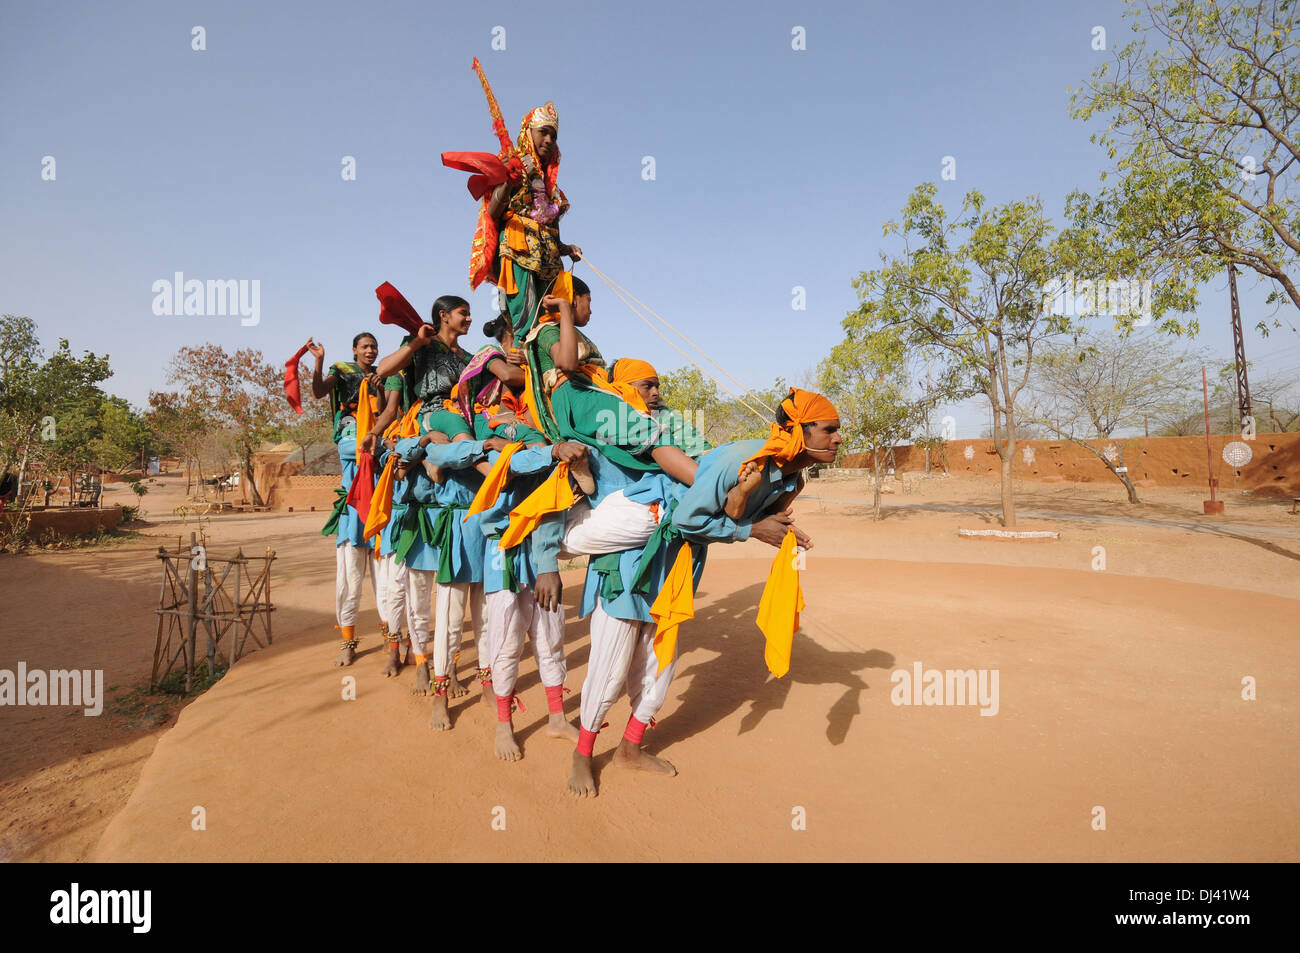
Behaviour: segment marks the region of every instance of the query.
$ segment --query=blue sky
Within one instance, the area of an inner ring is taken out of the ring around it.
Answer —
[[[33,317],[47,349],[66,336],[75,348],[110,354],[116,373],[107,388],[140,405],[163,384],[163,367],[180,346],[212,341],[228,348],[252,346],[280,364],[310,335],[325,343],[327,359],[344,359],[354,332],[378,328],[374,287],[391,280],[423,313],[442,292],[469,296],[476,321],[465,344],[482,345],[481,325],[492,313],[486,287],[470,295],[466,275],[475,211],[462,174],[441,166],[441,151],[497,149],[471,58],[481,58],[513,134],[524,111],[552,99],[560,111],[561,183],[573,203],[562,230],[600,268],[662,314],[750,387],[801,377],[838,341],[840,320],[857,304],[851,278],[878,262],[882,228],[918,183],[933,179],[950,209],[975,187],[996,203],[1038,194],[1058,223],[1070,188],[1095,188],[1106,158],[1067,112],[1068,96],[1108,54],[1091,50],[1092,27],[1105,26],[1111,47],[1129,38],[1120,3],[567,3],[59,3],[6,0],[0,23],[0,311]],[[180,271],[188,278],[259,280],[260,322],[248,328],[236,317],[156,316],[152,285]],[[596,291],[590,332],[606,357],[641,356],[666,371],[685,362],[579,266]],[[1265,341],[1250,330],[1247,352],[1259,369],[1300,369],[1300,334],[1286,328]],[[1203,294],[1199,346],[1231,359],[1224,281]],[[1247,326],[1265,315],[1265,290],[1248,277],[1241,284]],[[976,435],[988,412],[975,403],[953,409],[959,437]],[[956,157],[956,181],[939,180],[945,155]],[[806,288],[806,311],[791,309],[793,287]],[[341,178],[343,156],[356,159],[356,181]],[[55,157],[56,179],[41,179],[44,156]],[[191,49],[194,26],[204,27],[206,50]],[[395,348],[400,334],[384,329],[380,351]],[[805,29],[806,50],[791,49],[795,26]],[[505,28],[505,50],[491,49],[497,26]],[[642,179],[645,156],[654,157],[655,179]]]

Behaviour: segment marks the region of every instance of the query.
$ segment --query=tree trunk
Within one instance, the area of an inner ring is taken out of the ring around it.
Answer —
[[[1122,450],[1120,450],[1114,463],[1107,459],[1103,452],[1098,452],[1088,445],[1084,444],[1094,451],[1106,467],[1125,487],[1128,497],[1128,503],[1133,504],[1140,503],[1136,490],[1123,459]],[[1119,472],[1119,466],[1125,466],[1125,472]],[[1101,439],[1110,440],[1109,436],[1105,435]]]
[[[874,488],[873,511],[873,519],[878,522],[880,518],[880,509],[882,480],[879,463],[879,447],[873,447],[873,478]]]
[[[244,465],[245,469],[245,477],[248,487],[245,493],[245,499],[251,492],[252,502],[254,506],[260,506],[264,505],[259,491],[253,479],[253,465],[251,459],[251,455],[245,457]]]
[[[28,447],[24,445],[23,453],[20,464],[18,477],[16,501],[21,501],[24,483],[25,471],[28,455]]]
[[[1124,485],[1128,494],[1128,502],[1131,504],[1136,504],[1140,502],[1134,485],[1127,472],[1116,474]]]
[[[1011,455],[1005,455],[999,450],[1001,461],[1001,500],[1003,516],[1002,523],[1004,527],[1010,529],[1016,525],[1016,519],[1012,478],[1012,467],[1013,459]]]
[[[1010,412],[1006,411],[999,412],[995,406],[994,413],[994,445],[999,455],[1001,463],[1001,497],[1003,516],[1002,520],[1004,528],[1013,528],[1016,524],[1014,497],[1013,466],[1016,447],[1016,427],[1014,418]]]

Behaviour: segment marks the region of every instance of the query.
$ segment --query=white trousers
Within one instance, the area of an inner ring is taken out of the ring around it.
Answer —
[[[455,656],[460,650],[467,606],[472,609],[474,633],[476,648],[481,649],[484,624],[483,585],[479,583],[436,583],[436,600],[433,651],[433,675],[438,676],[448,675]],[[431,577],[437,574],[430,572]]]
[[[662,673],[658,673],[658,660],[654,653],[655,623],[621,620],[610,617],[599,604],[591,616],[590,650],[586,677],[582,688],[580,704],[580,722],[582,727],[593,732],[599,731],[609,710],[626,687],[634,717],[647,724],[665,702],[677,662],[676,655]]]
[[[563,685],[567,672],[563,647],[564,619],[562,606],[547,612],[538,606],[532,588],[524,586],[519,593],[502,590],[486,595],[486,636],[480,654],[480,666],[484,666],[486,658],[492,670],[493,689],[496,695],[504,697],[513,693],[523,652],[525,634],[530,639],[537,661],[542,685],[550,687]]]
[[[583,555],[599,555],[643,547],[655,530],[657,521],[649,505],[627,500],[621,490],[610,494],[593,509],[585,498],[574,504],[566,513],[566,522],[561,554],[561,558],[571,558]]]
[[[399,562],[393,554],[389,553],[378,560],[374,568],[376,577],[377,601],[381,618],[387,622],[390,634],[396,639],[405,628],[409,632],[411,627],[408,620],[407,601],[408,567],[403,563]]]
[[[376,604],[380,605],[375,574],[369,563],[373,561],[373,554],[371,550],[347,542],[336,546],[336,612],[337,622],[340,627],[356,625],[365,577],[369,575],[376,594]]]

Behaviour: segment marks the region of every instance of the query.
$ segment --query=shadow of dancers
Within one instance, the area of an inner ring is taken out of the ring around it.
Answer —
[[[854,717],[860,713],[860,693],[870,687],[858,673],[867,668],[892,669],[895,659],[891,653],[876,649],[861,651],[833,651],[798,631],[794,636],[789,673],[780,680],[770,675],[764,658],[765,638],[754,622],[764,583],[757,583],[714,603],[681,628],[679,639],[680,662],[673,681],[693,676],[689,686],[682,692],[672,716],[647,737],[657,748],[688,738],[722,721],[749,701],[750,707],[742,718],[738,735],[756,729],[768,713],[783,708],[793,683],[844,685],[845,691],[827,712],[827,738],[834,746],[844,743]],[[716,653],[714,657],[681,669],[681,663],[701,649]]]

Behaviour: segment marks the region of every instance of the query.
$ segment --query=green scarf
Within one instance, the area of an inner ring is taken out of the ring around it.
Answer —
[[[673,500],[668,506],[654,532],[648,541],[636,568],[632,586],[632,591],[650,599],[650,582],[656,557],[662,550],[664,553],[664,565],[669,566],[676,557],[678,551],[685,542],[679,529],[673,524],[672,517],[679,501]],[[703,555],[703,545],[691,543],[693,560],[697,566]]]
[[[502,568],[503,587],[513,593],[519,593],[519,584],[514,569],[515,556],[522,544],[505,551],[497,551],[504,561]],[[499,542],[500,534],[487,538],[493,542]]]
[[[453,529],[459,512],[466,510],[468,506],[451,506],[415,503],[407,505],[400,518],[401,526],[396,535],[393,551],[398,560],[404,562],[417,537],[430,547],[437,547],[439,555],[438,562],[437,583],[453,583],[452,557]],[[437,516],[431,521],[428,510],[437,510]]]
[[[321,535],[327,536],[336,535],[340,520],[348,505],[346,501],[348,489],[339,485],[335,490],[336,498],[331,515],[321,531]]]
[[[621,577],[620,564],[622,553],[617,552],[591,557],[588,564],[601,578],[600,596],[607,601],[612,601],[622,595],[625,590]]]

